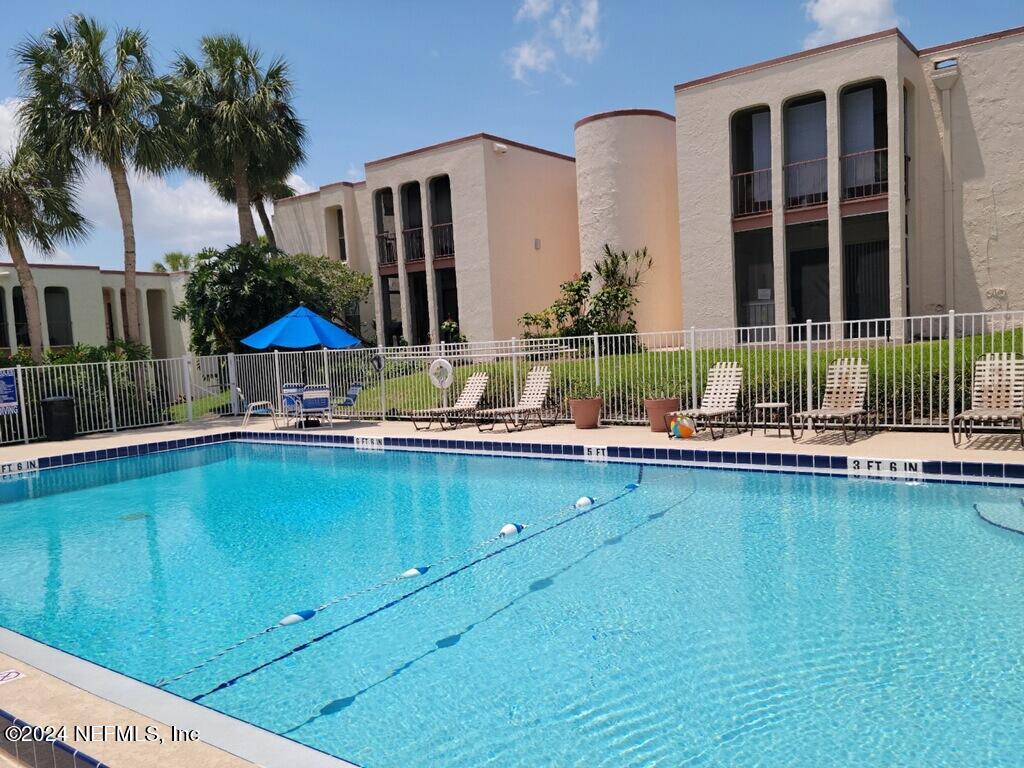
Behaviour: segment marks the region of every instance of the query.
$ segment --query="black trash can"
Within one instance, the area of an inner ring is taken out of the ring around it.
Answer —
[[[42,407],[44,431],[46,439],[53,441],[69,440],[74,438],[76,433],[76,423],[73,398],[65,396],[46,397],[41,401]]]

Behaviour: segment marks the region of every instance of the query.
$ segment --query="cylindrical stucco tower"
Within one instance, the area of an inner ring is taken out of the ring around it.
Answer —
[[[635,313],[639,331],[679,330],[682,322],[675,118],[667,113],[646,109],[629,109],[599,113],[579,120],[575,126],[576,169],[580,236],[581,270],[592,270],[594,264],[601,259],[605,244],[616,250],[634,250],[646,247],[654,262],[636,294],[639,301]]]

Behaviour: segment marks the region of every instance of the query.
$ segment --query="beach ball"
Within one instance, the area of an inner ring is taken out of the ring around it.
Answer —
[[[683,415],[677,415],[670,420],[669,427],[670,434],[674,437],[683,439],[692,437],[696,431],[695,423],[691,417]]]

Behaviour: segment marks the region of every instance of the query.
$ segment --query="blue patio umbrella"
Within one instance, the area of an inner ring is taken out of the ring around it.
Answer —
[[[361,343],[359,339],[303,306],[301,306],[271,324],[241,340],[242,344],[255,349],[289,349],[300,350],[321,348],[338,349],[356,346]]]

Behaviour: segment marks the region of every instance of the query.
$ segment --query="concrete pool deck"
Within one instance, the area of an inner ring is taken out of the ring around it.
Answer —
[[[153,725],[165,735],[171,727],[187,728],[199,726],[201,741],[158,744],[143,742],[73,741],[68,744],[115,768],[190,765],[199,768],[234,768],[256,765],[342,766],[346,763],[196,705],[0,628],[0,670],[18,669],[24,676],[0,687],[0,707],[32,725],[94,725]],[[955,449],[947,432],[879,432],[845,443],[840,432],[812,435],[795,444],[786,432],[746,433],[712,441],[706,432],[689,441],[670,441],[664,436],[636,426],[610,426],[592,430],[577,430],[571,425],[563,424],[508,434],[502,431],[480,433],[472,424],[450,431],[417,432],[410,422],[373,422],[353,421],[305,430],[276,430],[312,434],[350,435],[359,438],[434,438],[480,442],[485,450],[488,443],[711,449],[718,451],[805,454],[883,459],[952,462],[988,462],[1024,465],[1024,453],[1014,433],[982,434],[969,444]],[[62,454],[106,450],[139,444],[236,433],[241,429],[241,419],[227,418],[147,429],[90,435],[66,442],[0,446],[0,466],[6,474],[22,471],[19,463]],[[251,440],[276,431],[268,420],[259,420],[245,427]],[[0,765],[4,765],[4,752],[0,749]]]
[[[594,430],[576,430],[570,423],[509,433],[500,430],[480,433],[472,424],[448,431],[416,431],[411,423],[403,421],[347,421],[309,429],[274,429],[267,419],[252,421],[245,430],[259,432],[293,432],[344,434],[360,437],[419,437],[430,436],[488,442],[571,444],[598,446],[611,444],[641,447],[694,447],[730,451],[821,454],[884,459],[1024,463],[1024,452],[1015,433],[980,434],[966,446],[954,447],[948,432],[881,432],[858,436],[852,443],[845,443],[840,432],[831,431],[821,435],[809,435],[794,443],[784,429],[781,438],[773,428],[765,435],[761,429],[736,435],[730,430],[725,438],[712,441],[706,431],[689,440],[669,441],[664,434],[654,433],[642,426],[603,426]],[[111,433],[98,433],[59,443],[14,444],[0,447],[0,466],[57,454],[125,446],[156,440],[173,440],[236,431],[242,426],[239,417]]]

